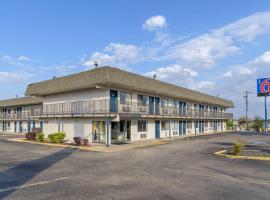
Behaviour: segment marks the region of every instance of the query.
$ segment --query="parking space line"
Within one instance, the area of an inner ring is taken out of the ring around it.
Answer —
[[[229,180],[234,181],[247,182],[257,184],[265,185],[270,186],[270,180],[256,179],[247,178],[241,177],[235,177],[227,175],[213,173],[208,173],[196,171],[186,171],[167,169],[167,168],[163,170],[179,173],[186,174],[201,176],[209,177],[214,178],[220,178]]]
[[[40,185],[49,184],[49,183],[65,180],[70,178],[68,177],[61,177],[63,178],[59,178],[47,181],[42,181],[30,184],[28,184],[20,186],[12,187],[8,188],[0,189],[0,193],[8,191],[13,190],[24,188],[36,186]]]

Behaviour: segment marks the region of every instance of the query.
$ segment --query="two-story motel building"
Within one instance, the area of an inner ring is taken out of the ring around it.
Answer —
[[[129,142],[147,139],[164,138],[170,138],[194,134],[211,133],[226,130],[226,121],[232,117],[232,113],[226,113],[227,108],[233,107],[233,103],[230,101],[198,92],[150,78],[110,67],[102,67],[91,70],[67,76],[36,83],[30,84],[26,91],[27,98],[42,99],[41,108],[40,112],[29,112],[29,118],[38,121],[43,132],[47,135],[53,132],[61,131],[66,133],[66,139],[71,142],[76,135],[90,140],[90,142],[99,142],[108,144],[116,142]]]
[[[0,132],[24,132],[24,133],[32,131],[38,129],[42,129],[43,125],[43,122],[39,120],[37,116],[39,116],[42,110],[42,98],[36,97],[19,97],[21,98],[17,98],[5,100],[1,100],[0,103]]]

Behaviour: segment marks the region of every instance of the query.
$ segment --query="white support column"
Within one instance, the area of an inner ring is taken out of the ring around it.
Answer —
[[[106,120],[106,146],[109,147],[111,143],[111,121],[108,117]]]
[[[169,137],[171,140],[171,120],[169,120]]]

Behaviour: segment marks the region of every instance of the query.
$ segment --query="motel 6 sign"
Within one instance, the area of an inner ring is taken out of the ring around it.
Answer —
[[[257,79],[257,92],[258,96],[266,96],[267,94],[267,97],[270,93],[270,78],[259,78],[261,79]]]

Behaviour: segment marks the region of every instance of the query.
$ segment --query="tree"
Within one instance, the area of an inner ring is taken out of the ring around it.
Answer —
[[[238,123],[242,124],[240,123],[246,123],[246,117],[242,116],[238,119]],[[249,121],[249,120],[248,119],[248,121]]]
[[[227,129],[233,130],[234,128],[233,120],[232,119],[228,119],[230,120],[226,121],[226,125]]]
[[[263,128],[263,121],[259,116],[255,116],[254,123],[253,124],[253,128],[258,132],[260,132]]]

